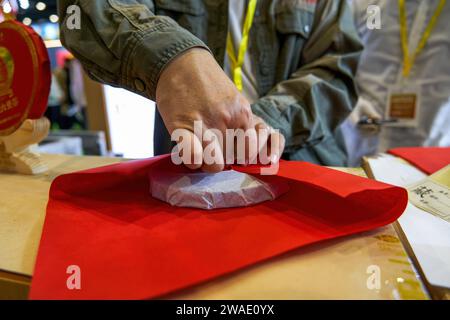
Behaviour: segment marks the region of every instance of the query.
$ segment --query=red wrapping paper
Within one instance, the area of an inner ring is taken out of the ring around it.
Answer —
[[[150,196],[148,175],[155,170],[187,170],[172,165],[169,157],[165,157],[124,163],[61,176],[53,182],[30,294],[30,299],[143,299],[154,298],[210,280],[309,244],[377,228],[395,221],[405,209],[408,195],[404,189],[302,162],[281,162],[278,176],[259,178],[268,180],[280,179],[289,184],[290,191],[278,199],[251,207],[208,211],[193,209],[172,207]],[[68,290],[66,283],[68,278],[67,267],[77,265],[81,271],[81,290]],[[256,172],[254,168],[239,168],[248,173]]]
[[[424,172],[430,175],[436,172],[450,164],[450,147],[403,147],[389,150],[388,152],[393,155],[397,156],[406,160]]]

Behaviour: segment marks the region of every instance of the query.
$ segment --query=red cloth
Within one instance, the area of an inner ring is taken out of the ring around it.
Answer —
[[[450,164],[450,147],[406,147],[402,148],[397,148],[387,151],[393,155],[403,158],[424,172],[430,175],[436,172]]]
[[[141,299],[158,297],[243,268],[306,245],[379,227],[395,221],[405,209],[408,195],[404,189],[302,162],[282,162],[278,177],[259,177],[263,179],[279,179],[289,184],[290,191],[278,199],[251,207],[208,211],[173,207],[150,197],[148,175],[157,170],[187,170],[171,165],[170,158],[165,157],[123,163],[58,177],[52,184],[45,222],[30,293],[31,299]],[[81,290],[68,290],[66,284],[69,275],[66,271],[71,264],[81,268]],[[241,170],[251,172],[253,168]]]

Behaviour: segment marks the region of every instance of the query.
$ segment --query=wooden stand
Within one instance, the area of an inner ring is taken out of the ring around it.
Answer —
[[[50,126],[50,121],[44,117],[37,120],[26,120],[15,132],[8,136],[0,137],[0,171],[6,172],[10,172],[29,175],[33,175],[45,172],[49,169],[42,160],[39,154],[32,152],[31,146],[42,141],[48,134]]]

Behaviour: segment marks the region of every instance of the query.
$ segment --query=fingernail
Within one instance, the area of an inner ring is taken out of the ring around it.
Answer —
[[[279,156],[275,154],[273,155],[272,155],[270,159],[271,161],[271,163],[277,163],[279,160]]]

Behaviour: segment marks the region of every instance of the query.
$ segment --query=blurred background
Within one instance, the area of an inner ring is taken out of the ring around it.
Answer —
[[[18,0],[18,13],[17,20],[33,28],[44,40],[50,56],[52,72],[52,85],[48,108],[46,115],[52,122],[52,133],[40,147],[42,152],[84,155],[119,156],[129,158],[142,158],[154,156],[153,139],[155,106],[153,102],[130,92],[93,82],[85,74],[80,64],[67,50],[62,47],[59,37],[59,29],[56,0],[43,1],[25,0]],[[4,11],[8,10],[7,3]]]

